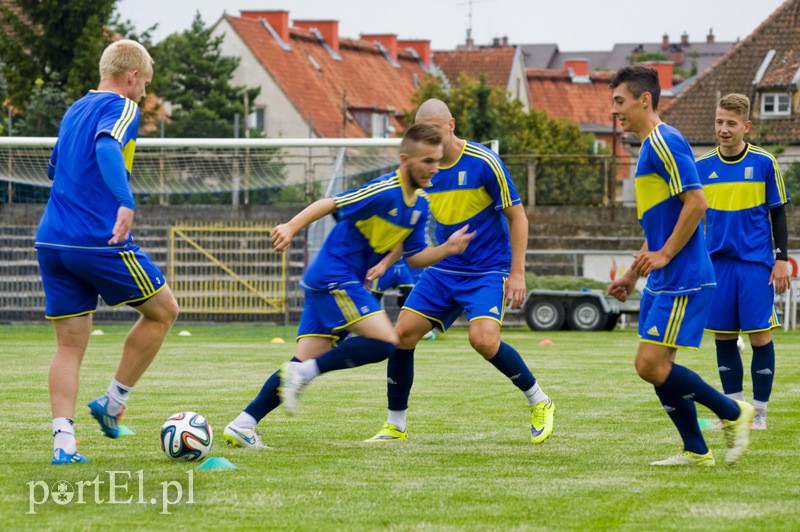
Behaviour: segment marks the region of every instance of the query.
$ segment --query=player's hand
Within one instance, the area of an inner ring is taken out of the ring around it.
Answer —
[[[789,267],[787,261],[780,260],[776,260],[769,280],[769,284],[773,285],[776,293],[778,294],[782,294],[790,287],[791,279],[789,271]]]
[[[368,270],[366,277],[366,282],[368,283],[373,281],[381,277],[385,273],[387,269],[382,260],[380,262]]]
[[[505,305],[508,306],[510,305],[512,309],[516,309],[520,307],[525,298],[526,292],[526,286],[524,274],[512,274],[509,277],[506,287],[506,294]]]
[[[274,249],[279,252],[283,252],[288,248],[295,233],[292,227],[288,224],[280,224],[273,229],[270,234],[270,239]]]
[[[635,255],[634,261],[631,266],[631,270],[637,275],[641,277],[645,277],[654,270],[663,268],[671,261],[665,254],[660,251],[644,251]]]
[[[133,223],[135,211],[129,208],[122,206],[118,208],[116,221],[112,231],[112,238],[107,243],[112,245],[124,242],[129,238],[131,228]]]
[[[622,302],[625,302],[633,291],[636,283],[636,278],[631,277],[626,274],[615,280],[607,287],[607,294]]]
[[[456,255],[465,251],[469,243],[474,237],[476,235],[475,231],[468,233],[469,225],[467,224],[450,235],[445,244],[446,245],[446,249],[449,255]]]

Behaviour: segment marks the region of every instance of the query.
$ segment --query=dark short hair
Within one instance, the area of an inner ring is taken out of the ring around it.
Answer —
[[[639,98],[643,93],[648,92],[651,96],[653,110],[657,110],[660,97],[661,89],[657,71],[650,67],[639,65],[633,66],[625,66],[619,69],[611,79],[610,86],[613,90],[624,83],[627,83],[628,90],[632,93],[635,98]]]
[[[400,147],[400,153],[406,153],[408,154],[414,150],[414,145],[421,143],[435,146],[442,143],[442,137],[438,127],[427,123],[419,123],[413,125],[405,131]]]

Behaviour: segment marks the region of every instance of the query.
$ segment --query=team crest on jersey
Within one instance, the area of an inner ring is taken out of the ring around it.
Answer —
[[[393,216],[393,217],[397,216],[398,212],[397,208],[393,208],[395,209],[390,210],[388,214],[390,215],[388,216]]]
[[[752,179],[753,175],[753,167],[746,167],[745,170],[744,175],[744,179]]]
[[[459,171],[458,176],[458,185],[461,186],[465,185],[466,183],[467,176],[467,172],[465,171]]]
[[[413,210],[412,213],[410,221],[411,225],[415,225],[419,219],[421,215],[421,211],[417,210]]]

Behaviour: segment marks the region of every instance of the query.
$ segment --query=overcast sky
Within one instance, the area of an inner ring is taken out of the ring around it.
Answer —
[[[682,33],[687,32],[692,42],[703,41],[711,27],[718,41],[734,41],[745,37],[782,4],[782,0],[472,0],[472,34],[477,44],[487,44],[495,37],[507,35],[511,43],[556,43],[561,51],[609,51],[614,43],[660,42],[663,34],[669,34],[671,42],[678,42]],[[340,36],[356,38],[362,33],[392,33],[403,39],[430,39],[434,49],[451,49],[464,42],[469,22],[470,0],[401,0],[396,2],[374,0],[119,0],[118,11],[141,31],[156,23],[160,26],[153,34],[156,43],[173,32],[187,30],[197,10],[207,25],[213,24],[226,12],[236,16],[242,10],[288,10],[290,19],[334,19],[339,21]]]

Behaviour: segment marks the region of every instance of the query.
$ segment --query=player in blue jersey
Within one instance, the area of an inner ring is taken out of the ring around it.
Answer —
[[[441,135],[435,127],[417,124],[406,131],[400,147],[400,169],[378,178],[357,189],[314,202],[287,223],[277,226],[270,235],[275,250],[285,251],[296,233],[311,223],[331,213],[338,221],[300,283],[306,295],[298,331],[295,357],[267,379],[259,394],[224,431],[223,438],[232,445],[251,448],[265,447],[255,425],[282,402],[290,414],[295,413],[299,396],[304,387],[320,374],[335,370],[355,367],[384,360],[395,350],[397,336],[389,319],[377,300],[364,284],[377,278],[386,270],[384,257],[401,246],[407,261],[412,267],[424,267],[451,255],[463,252],[474,235],[465,229],[455,233],[441,246],[431,247],[425,231],[429,210],[427,196],[420,190],[428,187],[442,156]]]
[[[405,260],[402,258],[392,265],[388,267],[385,273],[371,284],[371,290],[374,296],[380,301],[386,291],[396,287],[398,291],[397,305],[402,308],[415,283],[412,272]]]
[[[642,66],[627,66],[618,70],[610,82],[613,93],[612,113],[619,121],[624,131],[634,133],[642,142],[635,174],[637,213],[645,234],[645,243],[627,272],[609,285],[608,293],[624,302],[633,291],[639,276],[649,276],[641,301],[638,331],[641,339],[635,360],[636,371],[642,379],[654,385],[656,394],[683,439],[683,450],[677,456],[651,463],[658,466],[714,466],[715,460],[700,431],[695,404],[700,403],[716,413],[723,422],[727,448],[725,459],[728,464],[736,462],[747,449],[754,410],[750,404],[730,399],[706,383],[698,374],[675,362],[677,348],[697,350],[701,341],[715,285],[713,268],[705,246],[701,221],[707,205],[699,180],[691,147],[676,129],[662,122],[657,112],[660,90],[658,75],[654,69]]]
[[[74,103],[63,117],[48,168],[48,175],[53,181],[50,197],[39,226],[35,244],[46,298],[45,316],[54,324],[57,346],[49,374],[54,440],[53,464],[81,463],[88,460],[77,451],[73,419],[78,390],[79,369],[89,340],[99,294],[109,306],[130,305],[142,314],[128,335],[118,368],[105,394],[89,403],[91,415],[98,421],[104,434],[112,439],[119,436],[119,425],[130,391],[156,355],[165,336],[178,315],[178,306],[161,272],[132,240],[131,229],[136,208],[129,184],[140,114],[137,104],[145,95],[153,74],[152,60],[143,45],[130,40],[119,40],[105,49],[99,63],[101,80],[98,87]]]
[[[531,442],[540,444],[552,433],[555,405],[541,389],[532,373],[516,350],[501,340],[500,331],[506,306],[520,307],[525,295],[525,256],[528,234],[528,220],[510,176],[498,156],[480,144],[460,139],[455,135],[455,122],[446,104],[440,100],[432,99],[423,103],[417,112],[414,122],[435,125],[444,137],[444,156],[430,188],[425,190],[431,204],[431,212],[436,221],[436,239],[443,241],[466,225],[478,233],[465,253],[450,257],[426,269],[412,291],[398,317],[396,328],[400,341],[398,348],[389,358],[387,369],[388,418],[381,429],[369,442],[391,442],[407,440],[407,409],[414,374],[413,361],[415,347],[421,338],[434,328],[445,332],[464,310],[469,322],[469,340],[472,347],[506,376],[525,394],[531,417]]]
[[[743,400],[743,366],[737,343],[739,333],[748,333],[753,352],[751,367],[755,414],[752,429],[766,429],[766,410],[772,389],[775,367],[775,354],[771,331],[780,325],[774,306],[774,293],[782,294],[790,285],[787,248],[788,236],[785,206],[789,199],[778,164],[770,153],[745,141],[744,137],[750,130],[750,102],[747,96],[740,94],[727,94],[716,106],[715,133],[720,146],[698,158],[696,164],[708,203],[706,241],[715,270],[718,288],[715,292],[706,328],[715,333],[718,368],[724,392],[731,398]]]

